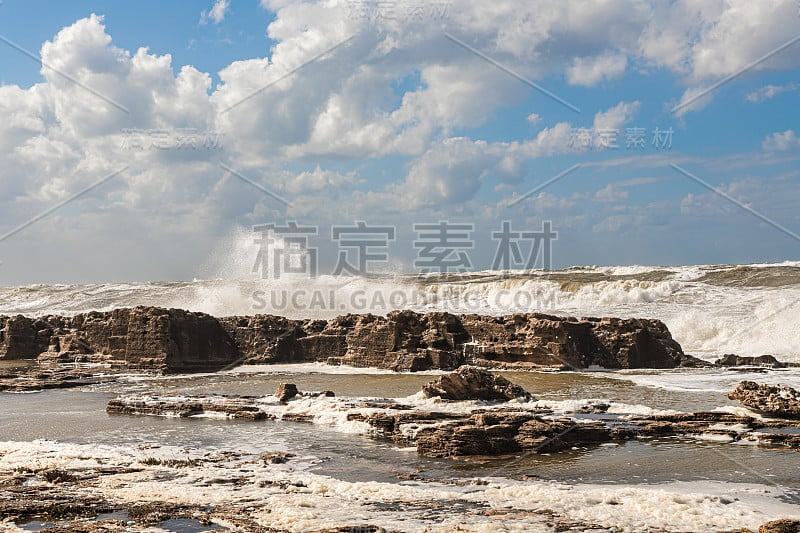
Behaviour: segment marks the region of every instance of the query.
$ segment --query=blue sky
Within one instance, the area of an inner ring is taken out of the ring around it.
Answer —
[[[187,279],[220,275],[210,265],[256,224],[293,220],[319,226],[320,272],[330,270],[338,252],[329,237],[331,226],[356,222],[397,225],[398,239],[389,250],[391,269],[412,272],[415,256],[413,224],[442,220],[475,223],[474,269],[489,268],[495,250],[490,235],[507,219],[520,229],[538,229],[548,219],[559,233],[552,265],[683,264],[774,262],[799,258],[800,88],[800,18],[795,0],[612,0],[608,2],[500,1],[489,7],[478,1],[319,1],[75,2],[5,0],[0,6],[0,145],[5,163],[0,172],[0,283],[13,284]],[[637,128],[646,136],[643,148],[626,148],[626,135]],[[670,145],[654,146],[654,130],[672,131]],[[582,167],[539,191],[541,185],[577,163]],[[618,148],[599,147],[599,133],[615,136]],[[591,134],[591,145],[580,147],[580,137]],[[177,146],[189,138],[201,147]],[[201,146],[213,134],[220,143]],[[43,57],[46,68],[25,54]]]

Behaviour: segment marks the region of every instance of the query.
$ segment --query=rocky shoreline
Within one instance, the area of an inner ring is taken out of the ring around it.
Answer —
[[[0,393],[81,387],[117,381],[121,374],[213,372],[246,364],[320,363],[401,371],[456,370],[424,385],[419,395],[427,400],[337,397],[334,391],[306,392],[287,382],[269,396],[125,394],[107,402],[107,413],[118,416],[215,417],[268,425],[282,421],[322,424],[341,423],[398,448],[415,449],[419,456],[467,460],[540,454],[657,439],[705,440],[720,443],[747,443],[800,452],[800,394],[791,389],[744,381],[729,395],[751,410],[739,412],[708,411],[617,415],[599,400],[578,401],[568,414],[537,404],[534,394],[487,370],[542,370],[727,367],[754,370],[785,366],[770,356],[749,359],[729,354],[713,364],[685,354],[663,323],[656,320],[597,318],[576,319],[529,313],[498,317],[400,311],[387,316],[347,315],[330,320],[294,320],[269,315],[220,318],[180,310],[140,307],[69,317],[0,317]],[[105,450],[63,451],[56,461],[50,455],[25,457],[26,451],[49,444],[17,443],[19,449],[0,451],[0,528],[36,519],[47,523],[47,532],[87,532],[146,531],[183,520],[191,532],[215,529],[248,532],[302,530],[282,524],[273,510],[293,506],[292,517],[312,498],[320,507],[338,496],[331,480],[282,469],[297,460],[287,453],[265,453],[256,458],[214,453],[188,457],[141,452],[124,460]],[[370,496],[360,504],[366,509],[412,509],[407,512],[458,520],[511,519],[558,531],[622,531],[546,507],[528,509],[519,502],[502,508],[474,499],[481,489],[515,494],[518,488],[494,486],[492,481],[419,478],[407,471],[397,478],[427,485],[423,497],[407,486],[387,489],[392,496]],[[342,527],[301,529],[326,533],[403,531],[377,520],[339,521]],[[761,526],[764,532],[798,531],[799,522],[787,521]],[[200,501],[180,496],[181,490],[199,490]],[[467,488],[465,495],[454,497],[446,486]],[[22,457],[16,464],[8,461],[15,453]]]
[[[0,316],[0,364],[0,392],[29,392],[39,390],[69,388],[116,381],[118,374],[131,372],[171,374],[220,371],[243,365],[317,363],[408,372],[455,369],[466,364],[492,370],[529,371],[553,371],[601,368],[610,370],[648,368],[656,369],[721,367],[751,372],[790,367],[771,356],[745,357],[729,354],[712,363],[684,353],[662,321],[646,319],[588,318],[559,317],[534,313],[503,316],[457,315],[442,312],[423,314],[407,311],[392,312],[385,317],[370,314],[344,315],[331,320],[294,320],[272,315],[218,318],[202,313],[151,307],[138,307],[104,312],[92,312],[71,317],[49,316],[36,318]]]
[[[346,315],[329,320],[293,320],[271,315],[217,318],[201,313],[150,307],[137,307],[106,312],[94,312],[68,317],[0,317],[0,360],[36,360],[42,362],[75,362],[105,364],[115,368],[181,373],[214,371],[242,364],[317,362],[403,371],[450,370],[467,363],[490,367],[579,369],[597,366],[608,368],[671,368],[706,364],[685,354],[661,321],[646,319],[586,318],[559,317],[534,313],[503,316],[457,315],[442,312],[423,314],[407,311],[391,312],[385,317],[370,314]]]
[[[66,445],[43,441],[33,443],[6,443],[0,447],[0,527],[7,525],[11,531],[36,519],[48,532],[87,533],[170,530],[180,525],[187,531],[275,532],[298,531],[321,533],[406,531],[404,527],[389,525],[381,518],[393,509],[401,509],[403,514],[441,522],[441,531],[458,530],[464,524],[509,520],[532,531],[617,532],[632,530],[580,517],[551,505],[570,493],[565,487],[538,481],[533,493],[524,492],[528,478],[504,482],[480,478],[428,478],[407,470],[395,473],[400,484],[369,483],[364,486],[306,472],[302,459],[286,452],[268,452],[250,456],[228,451],[184,451],[160,445],[142,445],[135,449]],[[126,395],[108,401],[107,412],[118,416],[217,417],[269,424],[274,420],[323,424],[334,422],[361,425],[365,433],[403,448],[415,447],[420,456],[479,460],[487,456],[515,457],[648,439],[708,439],[720,444],[754,440],[760,445],[800,450],[800,420],[715,411],[707,412],[620,416],[608,413],[608,404],[585,400],[568,416],[537,405],[535,395],[503,377],[474,366],[466,366],[425,383],[418,394],[403,400],[337,397],[332,391],[304,392],[289,382],[281,384],[273,396],[200,395],[182,397]],[[766,408],[771,415],[793,414],[799,394],[792,389],[771,387],[744,381],[729,395],[753,410]],[[586,495],[587,502],[607,501],[633,510],[642,504],[640,497],[663,498],[663,491],[632,496],[614,488]],[[761,525],[759,533],[798,532],[800,521],[784,519]],[[735,501],[697,495],[675,496],[676,513],[688,498],[701,498],[708,505],[730,506]],[[337,505],[359,505],[361,519],[330,516]],[[727,526],[714,527],[715,531],[746,533],[756,530]],[[547,494],[548,505],[529,503],[533,495]],[[307,524],[286,522],[308,514]],[[635,530],[670,531],[674,530],[647,526]],[[310,506],[329,511],[303,513]],[[505,504],[491,503],[498,493]],[[655,505],[674,505],[654,498]],[[314,526],[322,521],[335,527]]]

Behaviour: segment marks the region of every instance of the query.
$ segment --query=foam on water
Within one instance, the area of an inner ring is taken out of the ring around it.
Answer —
[[[777,517],[800,517],[797,508],[778,499],[784,492],[777,486],[709,482],[644,485],[596,485],[486,478],[483,484],[461,486],[431,482],[351,482],[309,472],[304,464],[273,465],[237,459],[203,461],[209,451],[171,448],[145,449],[132,447],[65,444],[51,441],[0,442],[0,469],[24,468],[93,469],[136,466],[136,472],[102,476],[93,491],[109,499],[128,504],[156,501],[203,505],[227,505],[235,501],[259,502],[251,516],[263,526],[294,531],[302,531],[375,522],[386,528],[407,531],[450,531],[457,527],[473,531],[552,531],[546,510],[571,519],[632,532],[649,530],[688,531],[719,531],[745,527],[755,530],[759,524]],[[169,468],[139,462],[145,457],[201,459],[201,466],[182,469],[180,476],[159,476]],[[474,510],[487,509],[503,515],[513,509],[512,516],[494,516],[490,513],[468,512],[471,505]],[[230,479],[233,471],[242,483],[209,483],[213,480]]]
[[[687,393],[698,392],[708,392],[727,393],[735,388],[739,382],[744,379],[759,383],[775,385],[777,384],[786,385],[800,390],[800,368],[791,368],[761,373],[749,373],[743,375],[735,371],[724,369],[704,369],[656,371],[636,370],[609,372],[586,373],[587,376],[627,380],[641,386]]]
[[[236,367],[222,373],[225,374],[311,374],[316,373],[321,374],[362,375],[395,375],[399,373],[394,371],[374,368],[362,368],[345,365],[337,365],[335,366],[317,362],[317,363],[274,364],[270,365],[247,365]],[[445,374],[447,371],[435,370],[426,371],[410,372],[407,374],[420,375],[429,375],[433,376]]]
[[[219,316],[273,314],[296,318],[328,319],[341,314],[370,312],[381,315],[400,309],[498,315],[529,311],[568,316],[606,316],[656,318],[664,321],[686,352],[710,358],[726,353],[745,355],[773,354],[789,361],[800,362],[800,353],[796,340],[800,331],[800,261],[751,265],[707,265],[672,267],[630,266],[574,267],[559,271],[491,271],[442,275],[407,275],[387,273],[366,278],[322,276],[312,280],[284,275],[266,280],[252,270],[259,251],[252,232],[241,229],[222,242],[204,269],[208,279],[188,282],[125,283],[86,285],[39,285],[0,288],[0,314],[59,315],[142,305],[183,308]]]

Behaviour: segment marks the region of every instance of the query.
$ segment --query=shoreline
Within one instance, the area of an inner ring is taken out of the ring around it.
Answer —
[[[200,313],[144,307],[46,320],[55,327],[38,328],[36,320],[0,317],[4,353],[26,345],[32,354],[47,342],[47,349],[30,359],[0,360],[0,388],[24,392],[69,389],[118,396],[107,403],[110,427],[139,427],[123,419],[152,418],[217,425],[246,424],[236,434],[308,431],[368,438],[371,444],[352,445],[393,454],[413,454],[421,460],[470,462],[474,474],[453,476],[447,466],[435,475],[406,466],[390,468],[397,480],[342,479],[335,466],[326,475],[309,466],[314,462],[288,440],[288,448],[259,454],[170,447],[161,437],[146,445],[91,445],[46,441],[0,443],[0,516],[9,527],[40,519],[59,532],[145,531],[178,523],[188,531],[224,530],[233,532],[450,531],[463,524],[477,531],[508,522],[508,531],[743,531],[780,516],[792,516],[794,492],[764,485],[656,481],[652,483],[557,481],[503,467],[531,456],[600,454],[611,447],[630,453],[629,443],[641,444],[641,460],[648,460],[649,449],[679,448],[691,455],[709,447],[750,445],[776,457],[800,449],[800,421],[773,421],[742,407],[725,410],[681,412],[590,399],[579,386],[572,399],[486,402],[358,396],[343,388],[341,397],[315,392],[281,400],[270,395],[214,394],[213,390],[262,376],[321,375],[313,380],[415,378],[439,381],[447,377],[449,368],[473,361],[488,376],[564,377],[562,385],[608,374],[620,381],[670,380],[669,375],[716,376],[726,368],[726,381],[757,375],[760,381],[778,379],[784,365],[771,359],[725,357],[717,365],[687,356],[660,321],[567,318],[528,313],[501,317],[401,312],[388,317],[349,315],[328,321],[296,321],[270,316],[216,318]],[[563,362],[613,361],[618,368],[545,365],[555,357]],[[206,383],[212,392],[172,393]],[[53,391],[52,401],[83,401]],[[57,505],[63,499],[75,502],[71,508]],[[499,460],[497,468],[479,466]],[[26,336],[25,323],[35,331]]]
[[[773,485],[736,481],[680,481],[652,480],[603,482],[549,480],[543,469],[526,466],[520,455],[462,457],[471,470],[454,475],[448,461],[435,472],[411,459],[413,450],[393,445],[389,456],[405,456],[403,463],[387,464],[382,477],[366,471],[352,479],[317,451],[309,456],[309,447],[286,442],[283,447],[243,446],[237,437],[260,433],[260,440],[281,442],[268,436],[275,431],[312,435],[319,432],[323,441],[340,430],[331,422],[362,410],[386,428],[384,415],[436,410],[450,411],[455,417],[505,416],[529,404],[516,402],[483,403],[424,400],[412,410],[381,407],[379,399],[303,395],[283,401],[271,399],[272,409],[287,410],[297,416],[262,422],[231,419],[140,417],[165,421],[153,427],[186,423],[187,437],[203,428],[217,435],[215,428],[231,428],[217,437],[222,444],[187,445],[177,441],[84,442],[41,441],[0,443],[0,514],[8,523],[47,520],[60,533],[146,531],[180,521],[190,532],[208,531],[211,524],[232,532],[442,531],[481,531],[503,525],[507,531],[602,531],[606,532],[675,531],[756,531],[759,525],[782,516],[798,518],[795,495],[779,487],[787,481],[775,480]],[[555,455],[593,454],[619,449],[622,460],[652,461],[651,452],[677,447],[674,458],[701,448],[709,459],[717,455],[708,448],[742,450],[742,446],[693,438],[684,441],[678,436],[643,440],[644,446],[635,456],[625,457],[625,443],[612,448],[579,445],[581,452],[568,449]],[[376,435],[359,445],[359,434],[343,427],[350,442],[369,456],[384,448],[388,440]],[[333,417],[331,409],[315,409],[322,404],[346,409]],[[115,415],[109,421],[140,418]],[[356,450],[341,451],[345,461]],[[648,474],[629,465],[630,473]],[[64,499],[72,502],[68,508],[58,504]],[[576,409],[568,400],[561,408]],[[784,454],[777,448],[763,453]],[[426,376],[435,382],[444,375]],[[730,413],[715,413],[726,420]],[[357,461],[350,468],[364,468]],[[374,427],[365,423],[359,431]],[[41,514],[51,508],[54,515]]]

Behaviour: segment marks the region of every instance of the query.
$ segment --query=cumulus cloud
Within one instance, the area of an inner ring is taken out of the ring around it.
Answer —
[[[762,146],[764,150],[772,152],[777,151],[786,151],[800,146],[800,139],[798,138],[793,130],[787,130],[783,132],[777,132],[770,135],[763,141]]]
[[[215,0],[213,6],[208,10],[203,10],[201,13],[200,24],[204,25],[210,22],[217,24],[223,21],[229,8],[229,0]]]
[[[625,71],[627,64],[627,57],[624,55],[611,53],[602,56],[586,58],[581,57],[573,59],[573,63],[567,70],[567,79],[569,83],[575,85],[592,86],[602,81],[608,81],[620,77]]]
[[[593,127],[597,131],[607,129],[618,130],[633,119],[640,110],[641,104],[638,100],[633,102],[621,102],[606,111],[600,112],[595,115]]]
[[[491,4],[470,0],[452,4],[446,18],[368,20],[352,16],[346,2],[262,0],[261,5],[275,14],[265,31],[274,45],[264,56],[233,61],[218,72],[220,83],[191,65],[174,65],[170,54],[159,55],[145,48],[125,50],[115,44],[101,17],[94,14],[68,25],[41,46],[41,82],[25,88],[9,85],[0,86],[0,186],[0,222],[8,228],[129,163],[132,169],[82,199],[98,209],[97,221],[110,211],[147,216],[153,225],[222,223],[235,217],[248,221],[289,212],[246,183],[220,170],[220,159],[270,190],[305,200],[293,208],[314,216],[324,210],[326,199],[334,195],[355,212],[396,204],[407,210],[460,206],[478,200],[486,182],[494,180],[522,193],[531,161],[569,151],[570,124],[565,122],[506,142],[482,140],[477,134],[501,109],[531,101],[525,112],[529,125],[553,124],[548,106],[554,104],[514,77],[446,38],[443,29],[520,75],[546,85],[559,78],[583,88],[614,80],[635,69],[642,77],[659,68],[675,73],[685,103],[721,77],[730,75],[796,35],[795,0],[712,0],[569,2],[499,0]],[[224,132],[224,150],[129,150],[122,145],[125,130]],[[618,129],[633,120],[642,105],[637,101],[621,103],[594,116],[594,129]],[[395,165],[379,181],[365,182],[353,167],[381,163],[385,157]],[[752,70],[797,68],[798,55],[785,50]],[[798,144],[793,130],[765,138],[766,151],[786,150]],[[230,7],[230,0],[217,0],[200,16],[203,23],[222,23]],[[767,99],[795,85],[762,87],[751,100]],[[626,193],[616,186],[596,192],[598,202]],[[684,107],[700,110],[711,98]],[[650,156],[638,156],[635,164],[651,164]]]

